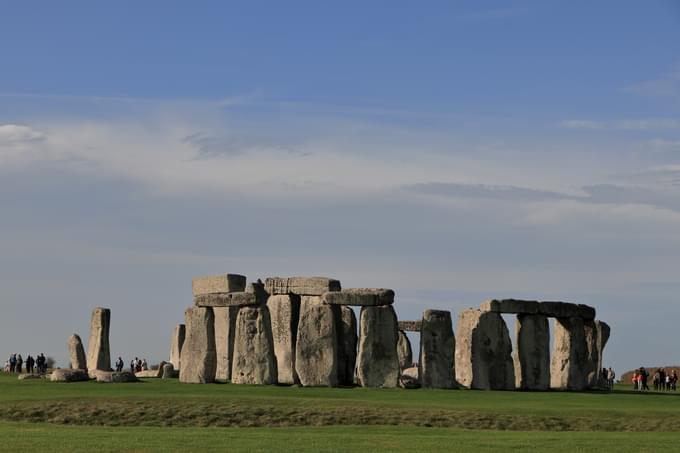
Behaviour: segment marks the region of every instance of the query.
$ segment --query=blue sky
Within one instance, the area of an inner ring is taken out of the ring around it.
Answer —
[[[271,275],[321,274],[337,277],[347,286],[384,286],[396,289],[399,317],[416,318],[427,307],[459,311],[491,297],[558,299],[592,304],[614,330],[605,360],[620,369],[680,361],[670,342],[632,335],[638,327],[673,334],[678,309],[680,249],[680,6],[675,2],[341,2],[116,2],[115,6],[89,2],[0,2],[0,304],[0,342],[6,350],[45,351],[65,363],[67,338],[74,330],[86,337],[90,308],[100,305],[113,308],[113,353],[148,356],[153,362],[166,358],[170,333],[190,302],[190,277],[202,274],[239,271],[254,279]]]

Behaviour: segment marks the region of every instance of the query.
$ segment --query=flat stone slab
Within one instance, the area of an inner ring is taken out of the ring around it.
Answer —
[[[220,274],[220,275],[196,277],[192,278],[192,290],[194,296],[217,293],[244,292],[246,287],[246,277],[238,274]]]
[[[326,304],[333,305],[364,306],[376,306],[389,305],[393,304],[395,295],[394,291],[390,289],[374,288],[352,288],[348,289],[343,289],[339,291],[325,292],[322,296],[322,302]]]
[[[339,280],[323,277],[272,277],[265,280],[265,291],[271,295],[284,295],[288,294],[320,296],[327,292],[340,291],[342,287]]]
[[[539,314],[539,302],[535,301],[511,299],[494,299],[486,301],[480,305],[480,310],[483,312],[492,312],[514,314]]]
[[[539,303],[539,313],[550,317],[561,318],[581,317],[585,320],[594,320],[596,315],[596,309],[587,305],[552,301],[545,301]]]
[[[88,381],[90,378],[88,372],[84,370],[76,369],[55,369],[50,376],[50,381],[55,382],[69,382]]]
[[[405,332],[409,331],[412,332],[420,332],[421,330],[422,325],[422,321],[398,321],[398,329]]]
[[[252,292],[233,292],[231,293],[223,293],[203,294],[194,296],[194,305],[200,307],[218,307],[241,306],[257,305],[262,304],[262,297],[256,293]]]

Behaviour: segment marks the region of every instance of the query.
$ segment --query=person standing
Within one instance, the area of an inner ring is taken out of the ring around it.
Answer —
[[[607,378],[609,390],[613,390],[614,386],[615,376],[615,372],[610,366],[607,371]]]
[[[12,353],[14,354],[11,354],[9,359],[10,365],[10,373],[14,373],[16,369],[16,363],[17,359],[16,357],[16,353]]]
[[[117,372],[121,372],[123,368],[124,364],[123,359],[120,357],[119,357],[116,362],[116,370]]]

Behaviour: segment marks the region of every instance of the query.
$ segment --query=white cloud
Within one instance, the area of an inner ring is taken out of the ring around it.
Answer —
[[[608,130],[675,130],[680,129],[680,119],[676,118],[642,118],[640,119],[634,119],[610,121],[596,121],[579,119],[565,120],[560,123],[560,126],[564,128],[575,129]]]
[[[585,120],[565,120],[560,123],[561,127],[575,129],[605,129],[605,124],[599,121]]]
[[[0,145],[9,146],[45,140],[46,138],[44,134],[27,126],[12,124],[0,125]]]
[[[658,147],[680,147],[680,140],[669,140],[661,138],[656,138],[649,141],[650,145]]]
[[[662,97],[680,97],[680,71],[675,71],[663,75],[658,78],[640,82],[627,87],[624,89],[625,91],[647,96]]]

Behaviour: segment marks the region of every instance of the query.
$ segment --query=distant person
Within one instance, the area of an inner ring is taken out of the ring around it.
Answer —
[[[9,359],[5,362],[4,367],[4,369],[3,369],[5,373],[9,373],[10,371],[10,367],[11,367]]]
[[[44,355],[44,353],[40,353],[37,358],[36,360],[36,364],[38,369],[38,373],[40,374],[44,374],[47,372],[46,359]]]
[[[22,373],[23,361],[21,354],[17,354],[16,365],[16,373]]]
[[[148,363],[146,359],[145,358],[142,360],[141,367],[141,371],[147,371],[148,369]]]
[[[29,354],[26,360],[26,372],[30,374],[33,374],[34,371],[35,359]]]
[[[610,366],[607,371],[607,375],[608,385],[610,390],[613,390],[614,386],[615,378],[616,376],[614,371]]]
[[[12,353],[14,354],[11,354],[9,359],[10,365],[10,372],[13,373],[16,371],[17,356],[16,353]]]
[[[120,356],[115,363],[116,367],[116,371],[118,372],[120,372],[123,370],[124,364],[123,360]]]

